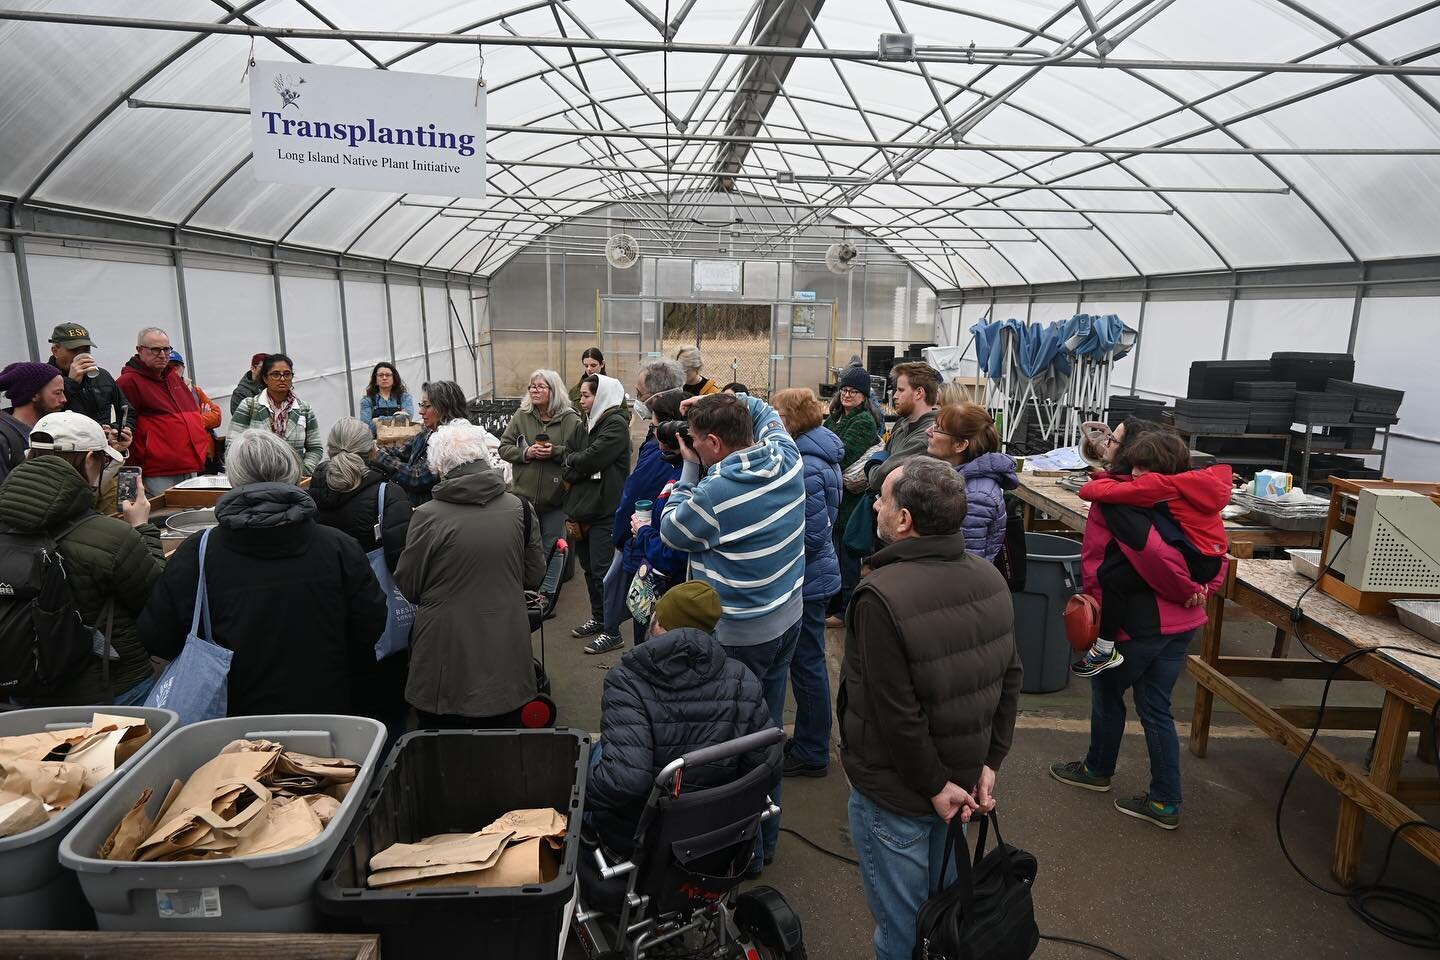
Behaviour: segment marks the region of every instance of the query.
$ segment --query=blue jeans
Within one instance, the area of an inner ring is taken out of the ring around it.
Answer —
[[[798,763],[818,767],[828,767],[832,717],[829,678],[825,652],[825,622],[828,599],[805,600],[798,638],[790,665],[790,681],[796,704],[796,714],[791,755]]]
[[[1127,715],[1123,695],[1127,689],[1131,690],[1137,714],[1143,726],[1151,770],[1148,798],[1157,803],[1180,803],[1182,799],[1179,762],[1179,744],[1171,708],[1171,697],[1175,683],[1184,669],[1187,652],[1194,634],[1193,630],[1183,634],[1145,639],[1133,639],[1116,645],[1124,657],[1124,663],[1091,678],[1092,692],[1091,740],[1085,762],[1090,772],[1102,776],[1112,776],[1115,770]]]
[[[785,694],[789,665],[800,633],[800,623],[798,622],[778,638],[761,644],[741,647],[726,647],[727,657],[741,661],[761,682],[763,694],[773,726],[783,728]],[[756,843],[756,858],[762,860],[774,859],[779,837],[780,817],[772,817],[764,822]],[[781,785],[777,783],[771,793],[771,800],[778,805],[781,801]]]
[[[876,926],[873,938],[876,960],[912,960],[916,920],[921,906],[938,888],[949,826],[937,816],[912,817],[893,813],[852,789],[848,805],[849,825],[858,860],[864,894]],[[952,860],[945,882],[954,882],[956,869]]]
[[[156,675],[152,672],[150,676],[136,684],[126,691],[113,699],[113,705],[124,706],[142,705],[157,681]]]

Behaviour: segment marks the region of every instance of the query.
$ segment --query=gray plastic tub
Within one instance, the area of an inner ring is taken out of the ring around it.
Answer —
[[[61,863],[75,871],[101,930],[301,932],[321,929],[321,920],[313,904],[313,886],[360,807],[379,763],[386,728],[372,719],[331,715],[284,715],[218,719],[184,726],[129,771],[63,840],[59,855]],[[274,854],[236,859],[174,863],[117,862],[99,859],[96,851],[147,786],[155,792],[146,811],[154,817],[173,781],[187,778],[234,739],[268,739],[309,755],[345,757],[362,765],[355,782],[323,835],[300,847]]]
[[[106,706],[63,706],[0,712],[0,737],[32,734],[48,730],[89,726],[95,712],[145,718],[153,737],[109,777],[84,794],[61,814],[43,826],[0,840],[0,929],[82,929],[94,927],[94,917],[73,873],[61,867],[56,854],[63,838],[95,803],[176,728],[179,717],[172,711],[158,708]]]
[[[1049,534],[1027,532],[1025,536],[1027,557],[1025,590],[1012,594],[1015,617],[1015,636],[1024,669],[1022,693],[1047,693],[1063,690],[1068,684],[1073,653],[1067,640],[1063,619],[1064,610],[1069,597],[1081,591],[1081,545],[1079,541]]]

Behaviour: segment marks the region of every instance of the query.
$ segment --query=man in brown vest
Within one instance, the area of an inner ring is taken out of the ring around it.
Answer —
[[[996,772],[1012,742],[1022,670],[1014,638],[1011,594],[996,566],[966,551],[962,528],[966,508],[964,480],[946,462],[915,456],[886,475],[876,506],[878,534],[886,545],[870,559],[871,572],[858,584],[847,614],[845,651],[838,708],[843,763],[852,785],[849,819],[867,902],[877,924],[874,939],[877,960],[909,960],[912,954],[916,916],[923,901],[936,888],[949,821],[993,809]]]

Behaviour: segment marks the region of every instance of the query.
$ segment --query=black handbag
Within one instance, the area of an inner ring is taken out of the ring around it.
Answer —
[[[959,815],[951,820],[940,875],[940,888],[921,906],[917,919],[913,960],[1024,960],[1032,955],[1039,944],[1039,931],[1034,916],[1032,888],[1039,864],[1033,855],[1003,842],[995,814],[991,811],[981,821],[972,865]],[[947,888],[943,882],[953,852],[958,870],[955,882]],[[987,855],[985,851],[989,829],[994,826],[996,845]]]

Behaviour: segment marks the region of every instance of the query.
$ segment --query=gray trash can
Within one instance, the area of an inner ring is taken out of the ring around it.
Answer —
[[[1063,614],[1068,598],[1081,591],[1081,546],[1079,541],[1055,535],[1027,532],[1025,536],[1027,559],[1026,585],[1024,590],[1013,594],[1016,639],[1024,669],[1022,693],[1048,693],[1063,690],[1069,681],[1069,668],[1073,655],[1064,631]]]

